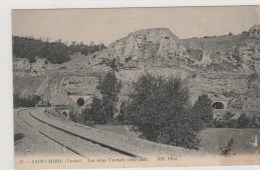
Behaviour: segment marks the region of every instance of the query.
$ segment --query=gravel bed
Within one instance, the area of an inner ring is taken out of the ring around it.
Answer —
[[[15,156],[17,158],[22,157],[41,156],[45,157],[53,155],[53,156],[58,155],[72,155],[77,158],[78,156],[76,155],[72,152],[64,147],[63,147],[51,140],[47,138],[41,134],[36,130],[32,128],[23,122],[18,116],[18,111],[23,110],[21,109],[15,109],[14,112],[14,132],[15,140],[14,144]]]
[[[86,158],[91,157],[98,155],[102,156],[102,155],[106,156],[115,157],[119,157],[125,156],[118,153],[112,151],[106,148],[104,148],[98,145],[75,136],[69,135],[69,134],[54,128],[37,120],[31,116],[28,112],[29,111],[26,111],[20,115],[24,120],[39,131],[58,142],[67,147],[78,153],[82,156]]]

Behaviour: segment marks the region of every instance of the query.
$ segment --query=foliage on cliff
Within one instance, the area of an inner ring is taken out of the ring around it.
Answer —
[[[104,44],[96,45],[92,44],[88,46],[82,43],[78,44],[77,45],[75,41],[73,41],[71,45],[68,46],[60,40],[53,42],[43,41],[40,39],[36,39],[32,37],[23,37],[13,36],[13,55],[18,58],[26,58],[28,59],[30,63],[36,62],[37,57],[42,58],[46,58],[46,60],[51,62],[53,64],[60,64],[68,61],[72,58],[69,56],[75,53],[80,53],[86,55],[99,51],[105,48]]]

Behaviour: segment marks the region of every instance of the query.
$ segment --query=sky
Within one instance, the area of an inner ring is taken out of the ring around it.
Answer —
[[[70,42],[73,41],[81,42],[82,41],[88,45],[92,40],[97,44],[102,42],[108,45],[118,39],[125,37],[130,33],[141,29],[156,28],[169,28],[178,38],[185,38],[209,36],[220,35],[225,35],[231,32],[234,34],[238,34],[249,29],[256,24],[260,24],[260,7],[252,6],[232,6],[228,7],[178,7],[156,8],[131,8],[97,9],[56,9],[34,10],[12,10],[12,29],[13,35],[22,36],[33,36],[37,38],[49,39],[49,41],[54,41],[59,39]]]

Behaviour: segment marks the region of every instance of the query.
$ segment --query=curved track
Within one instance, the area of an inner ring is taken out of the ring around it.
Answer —
[[[18,111],[18,117],[26,124],[37,131],[41,134],[46,137],[65,148],[71,151],[79,156],[86,158],[92,154],[93,155],[107,154],[110,156],[118,156],[137,157],[137,156],[119,149],[103,144],[98,142],[79,135],[72,133],[68,131],[47,123],[37,118],[30,113],[29,109],[25,109]]]

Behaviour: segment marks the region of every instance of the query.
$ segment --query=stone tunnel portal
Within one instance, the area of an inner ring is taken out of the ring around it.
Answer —
[[[224,103],[220,102],[214,102],[212,105],[213,108],[216,109],[224,109],[225,107]]]
[[[67,118],[68,116],[67,112],[65,110],[64,112],[63,110],[62,115]]]
[[[84,99],[82,98],[78,98],[77,103],[78,106],[83,106],[85,103]]]

